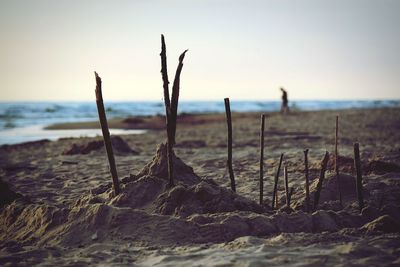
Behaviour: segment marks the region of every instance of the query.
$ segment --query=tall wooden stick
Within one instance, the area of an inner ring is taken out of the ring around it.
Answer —
[[[234,176],[232,162],[232,125],[231,114],[229,98],[225,98],[224,100],[225,104],[226,115],[228,131],[228,139],[227,143],[228,147],[228,154],[227,165],[231,182],[231,188],[233,192],[236,192],[235,178]]]
[[[338,128],[339,122],[338,124],[339,116],[336,116],[336,120],[335,135],[335,169],[337,184],[338,193],[339,197],[340,206],[342,207],[342,198],[341,189],[339,172],[338,161]]]
[[[173,145],[175,145],[175,136],[176,132],[178,103],[179,98],[180,82],[180,77],[183,66],[183,60],[185,56],[185,55],[188,50],[186,50],[180,55],[179,59],[179,63],[176,72],[172,90],[171,101],[171,121],[172,123],[171,128],[172,134],[171,132],[172,137]]]
[[[169,185],[167,186],[171,187],[174,185],[173,178],[173,145],[174,143],[172,133],[171,109],[171,104],[169,94],[169,83],[168,79],[167,66],[166,49],[165,40],[163,35],[161,35],[161,54],[160,52],[161,60],[161,70],[163,82],[164,100],[166,112],[167,144],[168,171]]]
[[[285,164],[284,169],[284,174],[285,186],[286,202],[286,206],[289,207],[290,207],[290,199],[289,195],[288,178],[288,174],[287,167]]]
[[[291,199],[294,192],[294,187],[291,187],[289,193],[289,205],[288,205],[290,208]]]
[[[264,187],[263,178],[263,174],[264,156],[264,138],[265,120],[265,114],[262,114],[261,116],[261,120],[260,139],[260,182],[259,180],[260,186],[260,199],[259,201],[261,206],[263,203],[263,193]]]
[[[359,143],[355,143],[354,146],[354,163],[357,175],[356,182],[357,196],[359,204],[359,207],[360,211],[362,210],[364,206],[362,181],[361,165],[360,158],[359,147]]]
[[[305,199],[306,205],[306,211],[309,212],[310,212],[311,208],[310,209],[310,204],[309,187],[309,177],[308,160],[308,149],[304,150],[304,155],[305,173],[305,191],[306,195]]]
[[[274,185],[272,201],[272,208],[276,208],[278,203],[277,196],[277,188],[278,180],[282,163],[284,154],[282,153],[280,157],[278,168],[276,173],[274,181]]]
[[[320,174],[318,182],[316,191],[314,197],[314,211],[317,208],[320,196],[320,193],[322,188],[322,184],[325,177],[325,173],[327,165],[329,158],[329,154],[327,150],[321,163],[321,167]]]
[[[170,101],[169,90],[169,85],[167,69],[166,47],[165,43],[165,39],[163,35],[161,35],[161,70],[163,83],[164,99],[166,114],[167,138],[167,146],[168,168],[169,187],[174,186],[173,171],[173,147],[175,143],[176,128],[177,122],[177,114],[179,97],[180,83],[180,77],[183,66],[183,60],[185,55],[188,50],[186,50],[180,55],[179,59],[179,63],[176,72],[172,90],[172,95]]]
[[[95,92],[96,96],[96,101],[98,112],[101,127],[105,146],[108,158],[110,172],[112,177],[113,183],[114,194],[117,195],[120,193],[120,187],[116,165],[111,142],[109,130],[105,111],[103,102],[102,91],[102,83],[101,79],[95,71],[96,84],[96,88]]]

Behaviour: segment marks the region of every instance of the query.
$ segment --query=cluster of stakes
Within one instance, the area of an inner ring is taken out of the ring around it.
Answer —
[[[167,71],[167,67],[166,48],[164,36],[161,34],[161,71],[163,83],[164,99],[166,114],[167,144],[168,170],[169,187],[174,187],[173,160],[177,119],[177,115],[180,84],[180,76],[183,66],[183,60],[187,51],[186,49],[180,56],[173,84],[171,98],[169,94],[169,83]],[[95,71],[96,83],[96,103],[103,136],[113,183],[114,194],[117,195],[121,192],[109,130],[104,107],[102,93],[102,80]],[[306,212],[315,211],[317,208],[329,157],[327,150],[321,162],[320,171],[316,190],[314,196],[313,206],[311,208],[309,190],[308,149],[304,150],[305,196]],[[231,190],[236,193],[236,187],[232,161],[232,119],[229,98],[224,98],[228,133],[227,144],[228,151],[227,164],[230,180]],[[262,113],[261,118],[260,140],[259,193],[259,203],[263,206],[264,179],[263,175],[264,171],[264,137],[265,121],[266,115]],[[360,211],[364,206],[362,190],[362,178],[359,147],[359,143],[354,143],[354,162],[356,173],[356,190]],[[334,168],[338,187],[338,199],[342,207],[342,198],[338,162],[338,116],[336,116],[335,147],[335,164]],[[278,198],[277,193],[278,181],[284,155],[283,152],[280,156],[279,164],[274,179],[274,184],[271,205],[273,209],[278,207]],[[288,187],[288,172],[286,164],[284,167],[284,175],[286,199],[286,206],[290,208],[290,202],[294,189]]]

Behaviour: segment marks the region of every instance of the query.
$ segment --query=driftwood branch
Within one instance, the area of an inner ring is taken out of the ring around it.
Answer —
[[[284,154],[282,153],[280,157],[278,168],[275,176],[274,183],[273,193],[272,202],[272,208],[276,208],[278,203],[277,194],[277,188],[278,180],[282,163]]]
[[[172,91],[172,95],[170,100],[169,89],[169,85],[167,68],[166,47],[165,43],[165,39],[163,35],[161,35],[161,71],[163,83],[164,101],[166,113],[167,142],[168,171],[169,185],[170,187],[174,186],[173,171],[173,147],[175,143],[176,128],[177,122],[177,114],[179,97],[180,83],[180,77],[183,66],[183,60],[188,49],[181,54],[179,58],[179,62],[175,76]]]
[[[289,193],[289,202],[288,207],[290,207],[291,199],[294,192],[294,187],[291,187]]]
[[[169,94],[169,85],[167,69],[166,49],[165,40],[163,35],[161,35],[161,54],[160,52],[161,60],[161,71],[163,83],[164,98],[164,102],[166,111],[166,117],[167,139],[167,149],[168,167],[168,171],[169,185],[171,188],[174,184],[173,179],[173,145],[174,143],[172,133],[171,110],[171,104]]]
[[[305,193],[306,211],[309,212],[310,212],[311,208],[310,209],[310,204],[309,187],[309,177],[308,160],[308,149],[307,149],[305,150],[304,151],[304,155],[305,173]]]
[[[228,150],[228,154],[227,165],[229,173],[231,184],[231,188],[233,192],[236,192],[235,178],[234,175],[232,163],[232,123],[230,105],[229,98],[225,98],[224,100],[225,104],[226,115],[228,131],[228,138],[227,142]]]
[[[321,168],[319,178],[317,185],[317,188],[314,197],[314,210],[318,209],[317,208],[320,196],[320,193],[322,188],[322,184],[325,177],[325,173],[327,165],[329,158],[329,154],[327,150],[322,161],[321,162]]]
[[[362,181],[362,174],[360,158],[359,145],[360,144],[356,143],[354,145],[354,161],[356,172],[356,182],[357,196],[359,204],[359,207],[360,211],[362,210],[364,206]]]
[[[109,165],[110,171],[112,177],[114,193],[117,195],[120,193],[120,186],[116,166],[115,160],[113,152],[108,125],[105,111],[103,102],[102,91],[102,83],[101,79],[95,71],[96,84],[96,88],[95,92],[96,96],[96,101],[98,112],[101,127],[105,146],[108,158]]]
[[[341,189],[339,172],[338,159],[338,134],[339,120],[339,116],[336,116],[336,120],[335,135],[335,173],[337,182],[337,186],[339,201],[341,208],[342,206],[342,198]]]
[[[263,203],[263,193],[264,187],[263,178],[263,174],[264,156],[264,138],[265,120],[265,114],[262,114],[261,117],[260,137],[260,163],[259,161],[260,167],[260,177],[259,181],[260,187],[260,198],[259,200],[261,206]]]
[[[163,83],[164,99],[165,106],[166,110],[166,118],[168,124],[168,119],[170,111],[170,107],[171,103],[170,104],[169,89],[169,84],[167,68],[166,48],[164,35],[161,35],[161,54],[160,52],[161,60],[161,71]]]
[[[186,50],[180,55],[179,59],[179,63],[176,72],[172,90],[171,101],[170,123],[171,123],[171,132],[173,144],[175,144],[176,124],[177,118],[178,102],[179,98],[180,82],[180,77],[183,66],[183,60],[185,56],[185,55],[188,50]]]
[[[284,174],[285,186],[286,202],[286,206],[289,207],[290,207],[290,201],[288,181],[288,172],[286,164],[284,167]]]

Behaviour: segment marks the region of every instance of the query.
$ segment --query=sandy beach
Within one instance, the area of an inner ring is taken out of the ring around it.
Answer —
[[[114,197],[106,154],[101,137],[89,138],[67,138],[56,141],[44,140],[0,147],[1,208],[0,221],[0,266],[83,266],[89,264],[108,266],[330,266],[338,265],[387,266],[400,265],[400,108],[382,108],[377,109],[355,109],[332,111],[293,112],[286,116],[275,112],[266,114],[264,170],[264,205],[258,203],[259,195],[260,113],[233,113],[233,163],[237,192],[232,192],[226,166],[227,152],[227,135],[225,114],[194,115],[184,114],[178,118],[174,163],[176,187],[167,188],[166,152],[163,143],[166,139],[164,116],[153,116],[115,119],[109,121],[110,128],[147,129],[144,134],[113,137],[113,144],[122,193]],[[327,150],[330,154],[327,170],[317,210],[305,212],[304,149],[309,149],[310,191],[313,203],[322,158]],[[288,170],[289,187],[294,189],[291,199],[291,209],[285,207],[285,190],[282,170],[278,186],[278,210],[270,208],[274,179],[281,153]],[[364,208],[360,211],[357,203],[353,146],[357,141],[360,145],[363,184]],[[343,206],[338,201],[337,181],[334,170],[335,115],[339,115],[339,169]],[[47,129],[82,129],[99,128],[99,123],[95,122],[54,124]]]

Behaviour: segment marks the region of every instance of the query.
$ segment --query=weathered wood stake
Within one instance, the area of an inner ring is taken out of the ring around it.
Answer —
[[[167,68],[166,47],[165,43],[165,39],[163,35],[161,35],[161,69],[163,84],[164,97],[164,101],[166,112],[167,143],[168,172],[169,184],[168,186],[170,187],[174,186],[173,161],[173,156],[174,154],[173,147],[175,143],[176,128],[177,122],[177,114],[179,97],[180,83],[180,76],[183,66],[183,60],[185,55],[188,50],[186,50],[180,55],[179,59],[179,63],[176,72],[172,92],[171,101],[169,94],[169,85]]]
[[[321,162],[321,167],[320,174],[318,182],[316,191],[314,197],[314,210],[316,210],[318,205],[320,194],[322,188],[322,184],[325,177],[325,173],[327,165],[329,158],[329,154],[327,150],[322,161]]]
[[[170,187],[174,186],[173,175],[173,145],[174,143],[172,133],[171,109],[171,105],[169,93],[169,85],[167,67],[166,49],[165,40],[163,35],[161,35],[161,54],[160,52],[161,60],[161,72],[163,81],[164,101],[166,112],[166,117],[167,139],[167,147],[168,169],[168,174],[169,182],[168,186]]]
[[[171,124],[172,132],[171,134],[172,136],[173,145],[175,145],[176,125],[177,125],[177,114],[179,97],[180,83],[180,77],[183,66],[183,60],[185,56],[185,55],[188,50],[186,50],[180,55],[179,59],[179,63],[176,72],[172,90],[171,101],[171,111],[170,113],[172,126]]]
[[[284,174],[285,186],[286,202],[286,206],[289,207],[290,207],[290,200],[288,182],[288,174],[287,167],[285,164],[284,169]]]
[[[335,135],[335,172],[336,176],[338,193],[340,206],[342,207],[342,198],[340,181],[338,161],[338,130],[339,122],[338,124],[339,118],[339,116],[336,116],[336,120]]]
[[[96,101],[99,118],[103,136],[105,146],[108,159],[110,172],[112,177],[113,183],[114,194],[117,195],[120,193],[120,187],[116,165],[111,142],[109,130],[105,111],[103,102],[102,91],[102,83],[101,79],[95,71],[96,84],[96,88],[95,92],[96,96]]]
[[[306,207],[306,211],[309,212],[311,211],[310,203],[309,188],[309,177],[308,160],[308,149],[304,150],[304,155],[305,173],[305,192],[306,196],[305,197]]]
[[[356,176],[357,174],[356,181],[357,197],[358,199],[360,212],[362,210],[364,206],[362,181],[362,174],[360,158],[359,147],[359,143],[355,143],[354,146],[354,163],[356,171]]]
[[[291,199],[294,192],[294,187],[291,187],[289,193],[289,206],[290,208]]]
[[[233,192],[236,192],[235,178],[234,175],[232,163],[232,123],[230,105],[229,98],[225,98],[224,100],[225,104],[226,117],[227,121],[228,133],[228,139],[227,143],[228,147],[228,154],[227,165],[229,173],[231,184],[231,188]]]
[[[264,187],[263,178],[263,174],[264,156],[264,138],[265,120],[265,114],[262,114],[261,116],[260,143],[260,178],[259,182],[260,186],[260,198],[259,200],[261,206],[263,203],[263,193]]]
[[[276,208],[278,205],[277,189],[278,181],[279,176],[282,163],[284,154],[282,153],[280,157],[278,168],[276,173],[274,181],[274,185],[272,201],[272,208]]]

